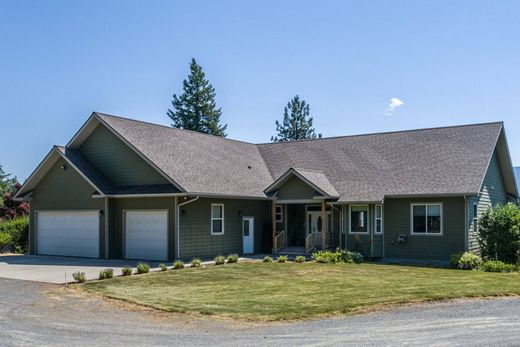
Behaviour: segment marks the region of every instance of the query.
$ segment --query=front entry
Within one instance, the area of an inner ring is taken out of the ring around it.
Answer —
[[[243,217],[242,228],[243,226],[243,254],[250,254],[254,253],[254,217]]]
[[[321,234],[323,227],[322,212],[318,211],[308,211],[307,214],[307,225],[306,236],[308,236],[313,233],[315,233],[316,237],[316,245],[321,245]]]

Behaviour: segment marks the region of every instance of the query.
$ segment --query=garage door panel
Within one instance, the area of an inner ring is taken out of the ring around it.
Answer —
[[[76,256],[85,257],[99,257],[99,215],[98,211],[61,211],[57,212],[37,212],[38,219],[37,223],[38,233],[38,253],[48,255]]]
[[[168,211],[163,211],[126,211],[125,216],[125,228],[126,234],[125,238],[126,246],[126,259],[132,259],[159,260],[167,260],[167,239],[168,217]]]

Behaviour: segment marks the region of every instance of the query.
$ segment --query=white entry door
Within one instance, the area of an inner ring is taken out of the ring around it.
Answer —
[[[307,214],[307,236],[313,233],[315,233],[316,237],[316,245],[321,245],[321,234],[323,226],[322,213],[323,212],[317,211],[308,211]]]
[[[244,217],[243,220],[242,224],[243,230],[243,254],[250,254],[254,253],[254,217]]]
[[[162,261],[167,260],[168,254],[168,210],[160,211],[155,210],[153,211],[125,211],[125,227],[126,259],[155,260]]]
[[[100,227],[99,211],[37,211],[37,228],[38,254],[43,255],[73,256],[82,257],[99,257],[100,246],[99,241]]]

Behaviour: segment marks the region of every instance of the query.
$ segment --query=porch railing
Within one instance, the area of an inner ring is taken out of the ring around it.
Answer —
[[[313,249],[314,248],[315,248],[317,241],[316,243],[317,237],[317,233],[314,232],[310,234],[305,238],[305,253],[307,253]]]
[[[275,236],[273,248],[275,252],[277,252],[283,248],[285,244],[285,231],[281,231]]]

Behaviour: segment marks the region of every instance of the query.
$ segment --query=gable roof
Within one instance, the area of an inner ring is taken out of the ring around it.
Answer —
[[[297,177],[318,192],[323,196],[330,198],[338,198],[339,196],[335,188],[330,182],[325,174],[321,172],[302,169],[296,168],[291,168],[277,179],[267,188],[263,191],[267,194],[274,191],[284,184],[289,178],[293,176]]]

